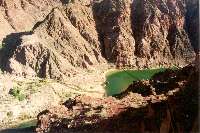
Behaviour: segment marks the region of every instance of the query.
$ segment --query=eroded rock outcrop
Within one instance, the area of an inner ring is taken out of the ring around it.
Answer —
[[[180,65],[186,63],[188,58],[189,60],[194,56],[193,49],[191,45],[187,35],[184,29],[185,19],[185,5],[184,1],[178,0],[174,1],[170,0],[148,1],[142,0],[134,0],[132,4],[132,25],[134,37],[136,41],[136,47],[135,54],[142,58],[140,59],[145,61],[147,65],[158,64],[156,65],[163,64],[178,64]]]
[[[198,72],[194,66],[188,66],[180,70],[173,71],[169,69],[165,72],[155,75],[153,79],[148,81],[140,81],[132,84],[127,91],[115,97],[101,98],[93,98],[86,96],[77,96],[76,98],[67,100],[63,105],[41,112],[38,116],[38,123],[36,131],[39,133],[48,132],[52,133],[87,132],[99,132],[116,133],[127,132],[125,133],[134,132],[138,132],[142,133],[149,132],[171,133],[192,132],[198,132],[198,128],[194,128],[198,122],[196,119],[198,115]]]
[[[16,47],[13,54],[6,64],[6,70],[12,73],[16,73],[20,74],[23,73],[26,75],[30,75],[30,72],[25,71],[30,70],[35,71],[35,75],[41,77],[60,78],[74,71],[78,71],[79,68],[85,68],[89,69],[90,65],[96,65],[105,61],[101,56],[100,45],[95,27],[95,25],[91,9],[84,5],[81,6],[80,3],[70,3],[64,8],[57,8],[53,9],[51,13],[46,17],[44,21],[37,23],[33,29],[32,34],[25,36],[20,37],[20,45]],[[30,69],[24,69],[15,66],[20,63],[22,67],[26,66]],[[25,70],[24,72],[19,72],[19,70]]]
[[[100,40],[102,44],[102,49],[104,53],[105,58],[112,62],[117,64],[119,66],[130,66],[134,64],[135,64],[135,60],[134,51],[135,41],[132,35],[133,34],[131,28],[131,1],[129,0],[126,1],[122,0],[116,0],[118,1],[112,0],[103,0],[100,2],[94,3],[93,10],[95,18],[97,30],[98,31]]]
[[[21,36],[26,35],[30,31],[31,31],[34,26],[37,22],[41,21],[50,13],[53,8],[62,5],[62,1],[58,0],[1,0],[0,3],[0,45],[1,47],[0,52],[0,56],[1,68],[5,68],[8,61],[8,58],[12,57],[13,53],[13,52],[16,48],[16,46],[20,44],[19,41]],[[21,63],[14,59],[13,59],[16,62]]]
[[[58,79],[63,78],[63,76],[73,72],[72,68],[70,63],[65,60],[62,56],[58,55],[58,53],[49,48],[46,42],[44,42],[36,36],[34,35],[29,35],[31,36],[26,36],[22,37],[22,45],[18,46],[13,55],[11,59],[7,62],[6,67],[8,72],[18,75],[31,76],[38,76],[44,78],[51,78]],[[68,69],[66,69],[66,66],[68,66]]]

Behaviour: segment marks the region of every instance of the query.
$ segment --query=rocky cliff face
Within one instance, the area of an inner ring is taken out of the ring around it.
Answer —
[[[103,0],[98,3],[94,3],[93,10],[93,12],[95,17],[96,25],[99,36],[100,41],[102,45],[102,48],[103,54],[107,60],[117,64],[119,66],[130,66],[134,64],[135,64],[135,57],[134,52],[135,50],[134,45],[135,47],[135,42],[134,38],[132,34],[133,34],[131,27],[131,2],[130,0],[126,1],[120,0],[114,1],[116,0]]]
[[[58,1],[54,0],[50,1],[18,0],[13,1],[5,0],[1,2],[1,13],[3,26],[1,38],[3,38],[4,48],[1,53],[1,59],[3,56],[2,67],[5,70],[15,74],[34,75],[42,77],[59,78],[64,76],[71,72],[75,71],[79,68],[89,68],[100,64],[106,60],[109,62],[115,63],[117,67],[143,68],[161,66],[167,66],[174,65],[183,66],[191,62],[194,58],[194,51],[192,45],[197,47],[198,37],[192,34],[193,30],[198,28],[192,27],[194,22],[198,27],[198,21],[191,18],[197,14],[197,8],[193,1],[175,0],[160,0],[156,1],[134,0],[130,0],[126,1],[122,0],[102,0],[92,1],[86,0],[82,1],[78,0],[70,1]],[[195,10],[191,7],[195,6]]]
[[[127,91],[120,95],[115,97],[101,98],[93,98],[86,96],[77,96],[76,98],[67,100],[64,104],[41,112],[38,116],[38,123],[36,131],[39,133],[47,132],[52,133],[74,133],[85,132],[89,133],[96,132],[116,133],[127,132],[125,133],[138,132],[142,133],[151,132],[170,133],[193,132],[198,132],[198,100],[198,70],[193,66],[188,66],[181,70],[175,71],[169,70],[165,72],[155,75],[151,81],[142,81],[133,83]]]
[[[193,56],[193,51],[187,35],[184,29],[185,19],[185,6],[184,1],[180,1],[176,0],[175,1],[169,0],[148,1],[142,0],[142,1],[134,0],[132,4],[132,24],[133,32],[136,42],[136,50],[135,54],[144,59],[147,65],[152,63],[155,64],[165,64],[170,63],[181,64]]]
[[[95,23],[93,19],[92,9],[87,7],[85,2],[81,2],[77,3],[70,3],[63,7],[58,7],[53,9],[42,22],[39,22],[34,25],[33,30],[27,33],[29,35],[21,35],[16,39],[18,44],[6,52],[11,57],[4,61],[6,70],[12,73],[20,75],[29,75],[33,76],[35,75],[41,77],[60,78],[76,71],[80,68],[88,68],[88,70],[91,65],[95,66],[99,63],[103,63],[104,59],[101,57],[100,46],[97,33],[95,29]]]
[[[186,24],[185,26],[186,30],[188,33],[191,43],[193,46],[196,52],[199,52],[199,12],[198,14],[199,10],[199,1],[197,0],[191,0],[193,1],[187,0],[186,3],[186,11],[187,9],[186,16]]]
[[[28,35],[36,23],[42,21],[49,13],[53,8],[63,4],[60,0],[7,0],[1,0],[0,3],[0,41],[1,46],[0,55],[1,67],[5,70],[10,61],[12,61],[16,62],[16,65],[22,67],[16,67],[16,71],[19,71],[16,73],[21,73],[20,71],[25,68],[21,62],[18,62],[15,58],[11,59],[10,59],[15,51],[17,46],[21,44],[21,40],[20,37],[24,35]],[[8,69],[11,67],[10,65]],[[33,72],[28,72],[31,73]]]
[[[184,1],[161,1],[155,1],[135,0],[126,2],[122,0],[116,1],[108,1],[104,0],[96,4],[94,12],[97,17],[97,28],[103,45],[106,58],[116,63],[120,66],[124,66],[147,67],[153,66],[174,64],[181,65],[185,64],[188,60],[192,59],[194,55],[188,36],[184,29],[185,19],[185,5]]]

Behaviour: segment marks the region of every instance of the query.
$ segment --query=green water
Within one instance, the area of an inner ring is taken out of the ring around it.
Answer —
[[[132,81],[145,80],[150,79],[151,77],[157,73],[162,72],[166,70],[166,68],[161,68],[157,69],[153,69],[137,70],[117,70],[111,71],[106,74],[106,93],[109,97],[110,96],[122,93],[124,91],[134,82]]]
[[[27,121],[26,121],[19,124],[16,128],[27,128],[36,126],[37,120],[35,119]]]

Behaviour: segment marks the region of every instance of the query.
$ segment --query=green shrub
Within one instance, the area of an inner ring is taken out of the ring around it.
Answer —
[[[4,48],[5,44],[6,43],[0,43],[0,50]]]
[[[7,116],[10,117],[14,116],[13,115],[13,113],[14,112],[11,111],[7,112]]]
[[[24,100],[26,96],[22,93],[19,87],[14,87],[14,88],[10,90],[10,94],[20,101],[23,101]]]

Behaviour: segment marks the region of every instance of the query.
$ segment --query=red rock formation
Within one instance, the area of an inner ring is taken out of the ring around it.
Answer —
[[[134,53],[134,47],[135,43],[134,39],[132,35],[131,24],[131,6],[130,8],[131,1],[129,0],[128,1],[120,0],[114,1],[116,0],[104,0],[99,3],[95,3],[93,7],[97,30],[99,34],[100,40],[103,46],[104,55],[108,60],[117,64],[117,66],[124,66],[131,65],[135,64],[134,59],[135,58]]]
[[[58,79],[62,78],[68,74],[78,71],[78,68],[85,68],[89,69],[90,65],[97,65],[104,62],[104,60],[101,56],[100,47],[99,49],[100,44],[98,41],[98,36],[96,31],[95,26],[91,9],[84,5],[80,6],[80,3],[75,3],[73,4],[69,4],[65,9],[59,8],[54,8],[50,14],[41,22],[35,25],[32,32],[28,35],[23,35],[19,37],[19,46],[15,47],[12,55],[10,51],[10,57],[6,64],[6,70],[14,74],[34,76],[44,77]]]
[[[189,60],[194,57],[193,48],[192,48],[187,35],[184,29],[185,19],[185,5],[183,1],[173,0],[167,0],[149,1],[141,0],[143,1],[134,0],[132,6],[132,25],[134,37],[136,41],[135,48],[136,46],[135,54],[139,56],[139,62],[144,59],[145,65],[149,66],[157,64],[157,65],[162,64],[178,64],[180,65],[186,63],[189,58]]]

